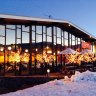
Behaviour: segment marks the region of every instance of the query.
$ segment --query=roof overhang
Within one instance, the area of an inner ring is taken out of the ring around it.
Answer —
[[[22,16],[18,16],[10,15],[0,14],[0,24],[14,24],[12,25],[17,24],[22,25],[20,24],[28,25],[32,24],[36,25],[34,24],[39,25],[53,26],[57,26],[61,28],[66,31],[67,31],[80,38],[81,38],[86,41],[93,41],[91,42],[96,41],[96,37],[93,36],[84,30],[72,23],[68,21],[64,20],[49,19],[40,18],[28,17]]]

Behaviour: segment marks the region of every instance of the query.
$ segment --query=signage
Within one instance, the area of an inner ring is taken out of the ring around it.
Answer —
[[[91,50],[91,43],[89,42],[82,42],[82,49],[87,49]]]

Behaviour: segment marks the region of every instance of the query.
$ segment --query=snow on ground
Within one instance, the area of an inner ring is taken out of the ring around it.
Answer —
[[[0,95],[3,96],[96,96],[96,73],[94,72],[87,71],[82,73],[78,72],[75,72],[75,75],[74,75],[70,78],[69,79],[66,75],[65,79],[51,81],[47,83],[39,85],[37,85],[31,88],[26,88],[28,89],[21,90],[14,92],[13,92],[6,94]]]

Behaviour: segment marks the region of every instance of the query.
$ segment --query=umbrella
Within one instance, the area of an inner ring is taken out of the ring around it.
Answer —
[[[78,52],[70,48],[66,48],[66,49],[60,52],[59,54],[77,54]]]
[[[91,50],[87,49],[85,49],[80,53],[83,54],[94,54]]]

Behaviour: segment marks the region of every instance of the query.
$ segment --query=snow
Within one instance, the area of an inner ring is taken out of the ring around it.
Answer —
[[[92,72],[88,71],[81,73],[77,71],[76,70],[75,75],[72,75],[71,78],[69,78],[66,76],[65,75],[64,79],[51,81],[47,83],[39,85],[37,85],[33,87],[22,90],[19,90],[15,92],[13,92],[6,94],[0,95],[3,96],[96,96],[96,72]]]
[[[96,82],[96,73],[94,72],[87,71],[82,73],[81,73],[77,71],[74,73],[76,74],[71,76],[71,81],[77,82],[86,81],[91,81]]]

